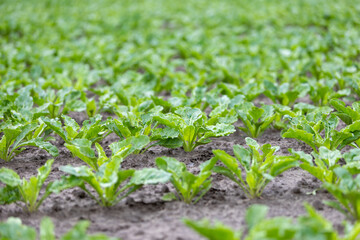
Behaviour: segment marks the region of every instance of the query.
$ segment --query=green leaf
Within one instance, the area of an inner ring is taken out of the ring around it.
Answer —
[[[45,117],[41,119],[43,120],[46,125],[60,136],[65,142],[68,141],[68,137],[66,132],[63,130],[61,122],[57,120],[53,119],[49,119],[48,117]]]
[[[155,161],[158,168],[162,169],[160,170],[168,171],[172,172],[179,176],[183,175],[182,174],[186,169],[186,168],[185,164],[178,161],[174,158],[168,157],[157,157]]]
[[[178,138],[174,139],[166,139],[158,141],[158,143],[157,144],[164,147],[169,148],[178,148],[183,146],[183,141],[181,139],[177,139]]]
[[[173,128],[177,130],[181,130],[181,129],[185,124],[184,120],[180,117],[172,113],[166,114],[159,113],[159,114],[154,116],[153,119],[161,124],[165,125],[169,127]]]
[[[21,201],[22,198],[20,194],[19,189],[16,187],[12,187],[8,185],[7,186],[0,188],[0,205],[10,204],[17,201]]]
[[[54,159],[49,159],[43,166],[38,169],[38,177],[37,175],[38,183],[38,187],[41,188],[41,187],[44,183],[51,171],[51,168],[54,161]]]
[[[183,222],[188,226],[197,232],[197,233],[210,240],[240,240],[241,236],[241,232],[239,231],[235,231],[219,222],[217,222],[213,225],[211,225],[209,221],[204,219],[204,220],[196,222],[188,219],[184,219]]]
[[[27,146],[35,146],[39,148],[43,149],[53,156],[55,157],[59,155],[59,153],[57,147],[56,147],[50,143],[46,141],[45,141],[41,138],[37,138],[21,143],[20,147]]]
[[[169,192],[169,193],[164,194],[162,198],[163,201],[172,201],[177,199],[175,194],[173,192]]]
[[[17,218],[9,217],[6,222],[4,222],[0,223],[0,236],[2,240],[36,240],[36,233],[35,229],[22,225],[21,219]]]
[[[333,151],[328,149],[328,148],[321,146],[319,149],[319,157],[322,159],[326,159],[328,161],[329,165],[329,167],[335,166],[338,161],[338,160],[342,158],[342,155],[340,151],[339,150],[335,150]]]
[[[87,237],[87,236],[86,232],[90,224],[90,222],[88,221],[81,221],[77,223],[71,230],[61,237],[61,240],[67,240],[82,239],[86,239]]]
[[[21,185],[22,182],[20,178],[16,172],[10,169],[6,168],[1,168],[0,171],[0,181],[5,184],[9,186],[14,187]]]
[[[186,125],[194,125],[196,121],[197,121],[203,117],[203,113],[200,109],[187,107],[183,107],[176,110],[175,113],[177,114],[185,121]]]
[[[152,168],[143,168],[145,169],[138,170],[134,173],[129,183],[130,184],[139,185],[148,184],[152,184],[165,183],[169,181],[171,177],[171,174],[166,172],[165,171]]]
[[[117,153],[120,149],[122,149],[127,146],[131,145],[131,148],[129,149],[127,154],[136,153],[143,149],[144,148],[150,143],[150,139],[149,137],[144,135],[139,135],[141,136],[133,136],[126,139],[122,141],[113,143],[109,146],[113,152],[113,153]],[[125,154],[124,157],[126,156]]]
[[[61,166],[59,169],[64,172],[77,177],[89,177],[93,176],[93,174],[91,170],[89,168],[85,166],[75,167],[68,165],[64,166]]]
[[[95,157],[95,153],[93,149],[91,147],[92,143],[90,140],[86,139],[76,139],[71,142],[71,144],[65,143],[65,146],[76,156],[82,160],[94,169],[97,169],[97,158]]]
[[[53,182],[52,182],[48,185],[46,190],[47,192],[59,194],[61,191],[83,185],[83,180],[80,180],[82,179],[76,177],[75,174],[72,176],[62,176],[62,178]],[[64,172],[70,171],[69,169],[65,168]]]
[[[66,132],[69,139],[67,140],[71,140],[75,139],[78,134],[78,132],[80,128],[76,121],[73,119],[65,115],[60,116],[64,119],[65,129]]]
[[[213,150],[214,155],[227,166],[230,170],[231,171],[236,173],[240,171],[240,173],[242,172],[239,170],[239,166],[236,159],[225,152],[226,151],[220,150]]]
[[[95,116],[97,108],[96,106],[96,102],[95,99],[91,99],[93,100],[88,100],[86,104],[86,111],[88,116],[91,117]]]
[[[309,154],[307,154],[302,151],[296,151],[290,148],[287,150],[294,156],[298,159],[311,165],[313,165],[313,157]]]
[[[293,138],[304,142],[310,146],[315,150],[313,151],[317,151],[316,146],[314,142],[313,134],[312,134],[300,129],[296,129],[290,128],[282,135],[282,137],[287,138]]]
[[[267,206],[254,204],[249,207],[246,212],[245,219],[247,225],[249,230],[250,230],[257,224],[263,220],[266,216],[268,211],[268,207]]]
[[[54,229],[54,225],[49,217],[45,217],[41,220],[40,227],[40,240],[55,240]]]

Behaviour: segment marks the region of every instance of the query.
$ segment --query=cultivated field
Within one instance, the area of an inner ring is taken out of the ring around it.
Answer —
[[[135,240],[139,239],[281,240],[351,240],[360,239],[360,103],[360,1],[354,0],[277,0],[229,1],[102,0],[87,1],[53,0],[2,0],[0,6],[0,240],[103,239]]]

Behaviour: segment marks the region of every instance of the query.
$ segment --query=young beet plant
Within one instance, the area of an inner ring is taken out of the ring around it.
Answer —
[[[292,118],[290,116],[291,127],[281,135],[285,138],[293,138],[304,142],[308,145],[312,147],[315,152],[318,152],[319,147],[323,146],[331,150],[341,149],[347,145],[351,145],[353,142],[357,141],[360,137],[360,120],[356,121],[344,128],[339,131],[336,129],[339,123],[339,118],[332,113],[328,118],[326,115],[319,113],[310,113],[305,116],[300,116]]]
[[[126,139],[131,138],[138,137],[142,136],[143,139],[147,138],[148,143],[151,143],[144,148],[147,149],[155,145],[160,145],[169,148],[176,148],[180,147],[184,144],[180,138],[179,140],[179,133],[176,129],[168,127],[162,128],[155,128],[160,123],[154,121],[153,117],[159,115],[164,110],[163,106],[152,106],[151,101],[146,101],[138,106],[131,108],[125,106],[121,106],[116,108],[115,112],[119,117],[119,119],[108,119],[106,125],[107,128],[116,134],[122,139]],[[132,153],[137,154],[143,149],[138,149]]]
[[[67,179],[69,183],[76,185],[83,190],[99,204],[108,207],[116,204],[126,197],[146,184],[153,184],[164,183],[170,180],[171,175],[161,170],[150,168],[146,168],[139,170],[130,169],[126,170],[121,169],[120,165],[123,159],[123,154],[131,148],[131,144],[130,145],[117,149],[110,159],[106,157],[105,153],[103,151],[99,151],[100,166],[94,171],[94,169],[84,166],[79,167],[65,166],[60,167],[60,170],[70,175]],[[87,185],[94,190],[98,196],[95,196],[89,191]]]
[[[56,119],[51,119],[46,117],[42,118],[46,125],[63,139],[68,144],[77,139],[85,139],[90,140],[93,144],[93,142],[97,142],[101,140],[110,133],[105,126],[105,124],[101,122],[101,116],[96,114],[96,116],[84,121],[81,128],[80,127],[75,120],[63,114],[61,117],[64,123],[64,127],[61,121]]]
[[[290,153],[297,159],[301,162],[300,167],[321,181],[322,182],[335,183],[339,180],[334,172],[335,167],[336,168],[340,166],[336,163],[342,158],[340,151],[336,150],[332,151],[323,146],[319,148],[319,153],[312,152],[312,156],[301,151],[294,151],[293,149],[289,149]]]
[[[336,112],[334,112],[334,115],[338,116],[345,124],[350,125],[351,125],[359,120],[360,120],[360,102],[354,102],[350,108],[350,106],[346,106],[345,103],[337,99],[331,99],[330,103],[336,110]],[[360,140],[358,138],[354,141],[356,144],[358,148],[360,145]]]
[[[282,217],[266,218],[268,207],[261,205],[253,205],[248,208],[245,215],[246,230],[244,236],[240,230],[236,231],[229,227],[219,222],[212,224],[207,220],[196,221],[185,219],[183,221],[186,225],[207,239],[212,240],[238,240],[242,239],[247,240],[262,240],[266,239],[287,240],[322,239],[331,240],[356,240],[360,229],[360,225],[359,223],[347,230],[344,237],[340,237],[338,233],[333,228],[331,222],[325,219],[320,215],[309,205],[305,204],[308,215],[298,217],[295,222],[294,219],[287,217]]]
[[[40,227],[40,233],[38,237],[35,229],[22,224],[21,219],[11,217],[5,222],[0,223],[0,239],[13,240],[21,239],[22,240],[37,240],[35,239],[44,240],[53,240],[57,239],[54,231],[54,225],[50,218],[46,217],[41,220]],[[81,221],[77,223],[76,222],[75,226],[62,236],[63,237],[57,238],[60,240],[75,240],[79,239],[88,240],[119,240],[118,238],[114,238],[108,237],[102,234],[88,235],[86,232],[90,224],[90,221]]]
[[[79,158],[89,165],[94,170],[98,171],[101,165],[109,160],[106,155],[103,149],[99,143],[95,143],[97,153],[96,157],[95,152],[92,148],[92,141],[85,139],[76,139],[69,143],[65,143],[65,145],[71,152],[75,156]],[[122,141],[113,143],[109,146],[112,151],[112,158],[118,158],[125,159],[129,155],[144,148],[149,142],[148,136],[139,136],[137,137],[130,137]]]
[[[264,95],[271,99],[274,103],[278,103],[282,105],[288,106],[292,106],[296,100],[300,97],[304,97],[310,89],[310,87],[306,84],[298,84],[293,87],[291,87],[289,83],[284,83],[280,85],[278,85],[272,82],[265,80],[264,83],[264,89],[265,87]]]
[[[205,162],[200,165],[200,172],[197,176],[187,171],[185,163],[180,162],[173,158],[167,157],[161,157],[156,159],[156,164],[158,168],[171,174],[171,182],[174,186],[178,194],[170,193],[164,196],[164,200],[178,199],[188,204],[195,204],[209,191],[211,187],[211,183],[212,179],[210,177],[212,172],[211,171],[217,160],[214,158]]]
[[[220,109],[211,114],[209,120],[206,116],[200,109],[187,107],[179,108],[173,113],[161,114],[154,116],[154,120],[177,131],[178,137],[182,142],[183,147],[186,152],[190,152],[196,147],[200,145],[206,144],[211,142],[210,137],[216,137],[225,136],[235,132],[234,126],[232,124],[237,120],[234,117],[235,112],[224,109]]]
[[[344,214],[348,218],[356,221],[360,220],[360,175],[358,175],[354,178],[352,174],[348,170],[344,168],[339,167],[333,170],[337,176],[340,180],[339,184],[334,184],[326,182],[322,186],[329,192],[330,192],[337,201],[330,201],[324,202],[328,205],[334,208]]]
[[[280,148],[276,147],[272,147],[269,143],[261,146],[254,140],[250,138],[246,138],[246,144],[249,146],[249,150],[239,145],[233,146],[234,157],[221,150],[214,150],[213,152],[218,160],[219,160],[226,166],[215,166],[213,169],[214,172],[222,174],[230,179],[240,186],[248,198],[253,198],[261,196],[262,193],[267,184],[277,176],[287,170],[298,165],[296,159],[292,157],[273,155]],[[243,176],[243,171],[245,172],[245,176]]]
[[[26,146],[35,146],[45,150],[53,156],[58,156],[58,149],[50,143],[48,141],[52,139],[48,137],[45,129],[46,127],[44,123],[40,125],[36,122],[32,122],[33,123],[11,125],[6,127],[2,130],[3,134],[4,134],[0,140],[0,159],[7,161],[12,160],[15,156],[24,151]]]
[[[68,181],[63,181],[64,179],[49,183],[46,188],[44,193],[40,199],[39,198],[40,191],[51,170],[52,165],[54,160],[52,159],[47,161],[45,165],[39,168],[37,177],[33,176],[28,181],[24,179],[20,179],[17,173],[10,169],[4,168],[0,168],[0,181],[7,186],[0,188],[0,204],[8,204],[12,203],[23,202],[25,206],[23,207],[29,212],[33,212],[37,210],[42,203],[50,194],[54,193],[58,193],[63,190],[69,188],[74,187],[78,181],[74,179],[72,186]]]
[[[243,123],[245,127],[239,127],[240,130],[244,132],[249,136],[255,138],[259,137],[266,129],[270,127],[270,125],[275,119],[277,115],[272,106],[266,105],[260,107],[256,107],[253,103],[249,102],[244,102],[236,106],[235,108],[239,118]]]

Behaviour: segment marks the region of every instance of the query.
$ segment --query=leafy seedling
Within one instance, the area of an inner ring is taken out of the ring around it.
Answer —
[[[264,83],[264,90],[265,88],[264,95],[266,96],[272,100],[274,104],[277,103],[287,106],[292,106],[297,99],[301,97],[304,97],[310,89],[310,87],[306,84],[299,84],[294,87],[290,87],[290,83],[284,83],[280,85],[278,85],[270,81],[265,80]]]
[[[327,220],[315,211],[309,204],[305,204],[307,215],[298,217],[295,222],[292,218],[286,217],[282,217],[266,218],[268,207],[263,205],[256,205],[256,204],[249,207],[246,211],[245,217],[246,229],[244,236],[241,238],[242,232],[239,230],[236,231],[220,222],[215,222],[215,224],[210,224],[210,221],[205,219],[199,221],[195,221],[188,219],[183,220],[184,223],[199,234],[209,240],[218,240],[222,239],[227,240],[238,240],[242,239],[247,240],[290,240],[310,240],[314,239],[335,240],[357,240],[360,230],[360,224],[358,223],[353,226],[349,226],[344,237],[340,237],[339,233],[334,230],[331,222]]]
[[[282,137],[287,138],[293,138],[304,142],[308,145],[312,147],[315,152],[318,152],[319,147],[323,146],[331,150],[341,149],[348,145],[352,145],[353,142],[357,141],[360,137],[360,120],[356,121],[344,128],[339,131],[337,129],[339,122],[339,118],[332,113],[328,118],[326,115],[319,112],[313,112],[315,113],[310,113],[305,116],[289,117],[291,126],[282,135]]]
[[[256,107],[253,103],[249,102],[243,102],[235,107],[237,113],[239,118],[245,126],[243,127],[239,127],[240,130],[244,132],[249,136],[255,138],[259,137],[265,130],[269,128],[271,123],[275,120],[277,114],[272,106],[268,105],[264,105],[261,107]]]
[[[92,169],[85,166],[77,167],[69,166],[64,166],[60,167],[60,170],[72,176],[68,179],[71,182],[80,180],[82,181],[76,183],[78,187],[82,189],[100,205],[108,207],[116,204],[126,197],[140,188],[144,185],[149,184],[165,183],[170,180],[171,175],[161,170],[150,168],[146,168],[139,170],[130,169],[126,170],[121,169],[120,165],[123,159],[120,154],[113,155],[111,159],[106,161],[95,171]],[[97,198],[88,190],[87,185],[97,193]],[[118,152],[123,152],[132,146],[128,146],[121,148]]]
[[[312,155],[305,153],[301,151],[294,151],[293,149],[289,149],[289,152],[297,159],[301,162],[300,167],[318,179],[322,182],[337,183],[338,179],[334,171],[335,168],[339,167],[338,162],[342,157],[342,155],[339,150],[333,150],[335,151],[330,150],[325,147],[321,146],[319,149],[319,153],[313,152],[312,151]]]
[[[176,113],[159,114],[154,116],[154,120],[178,132],[178,139],[182,140],[182,145],[185,151],[188,152],[192,151],[196,147],[211,142],[210,138],[215,137],[225,136],[235,132],[234,126],[231,124],[237,120],[233,118],[234,112],[226,109],[222,109],[211,114],[209,120],[206,116],[200,109],[187,107],[177,108]]]
[[[110,144],[109,146],[112,151],[111,159],[107,157],[103,149],[99,143],[95,143],[97,153],[96,157],[95,152],[92,146],[92,141],[85,139],[76,139],[69,143],[65,143],[65,145],[71,152],[75,156],[79,158],[89,165],[92,168],[97,171],[103,163],[107,162],[113,158],[118,158],[125,159],[129,155],[144,148],[149,142],[149,138],[146,136],[139,136],[135,137],[130,137],[124,140]]]
[[[343,97],[348,96],[351,94],[351,90],[347,88],[342,90],[336,91],[334,89],[336,82],[334,78],[335,81],[328,81],[330,80],[322,81],[318,81],[318,80],[310,82],[310,89],[309,94],[310,98],[315,105],[320,106],[324,106],[328,104],[331,99],[335,99]]]
[[[277,176],[287,170],[298,165],[297,161],[294,158],[285,156],[277,156],[273,154],[280,148],[278,147],[272,147],[269,143],[261,146],[254,140],[250,138],[246,138],[246,144],[249,146],[249,150],[239,145],[234,145],[233,150],[235,157],[233,157],[224,151],[222,150],[213,150],[214,155],[226,166],[215,166],[213,169],[214,172],[224,175],[240,186],[248,198],[260,197],[267,184]],[[244,171],[245,176],[242,175]]]
[[[330,206],[344,214],[347,218],[356,221],[360,220],[360,174],[355,177],[346,169],[341,167],[339,167],[333,170],[339,179],[339,183],[335,184],[326,182],[322,185],[328,192],[332,194],[337,201],[326,201],[325,203]]]
[[[40,192],[43,187],[44,183],[48,176],[51,170],[52,165],[54,160],[50,159],[43,166],[38,169],[38,176],[32,176],[29,180],[21,179],[16,172],[10,169],[6,168],[0,168],[0,181],[7,186],[0,188],[0,204],[6,204],[22,202],[25,204],[23,208],[29,212],[33,212],[37,210],[42,203],[50,194],[54,193],[58,193],[63,190],[69,188],[76,186],[71,184],[70,184],[63,179],[52,182],[48,184],[42,197],[39,199]],[[74,179],[73,184],[79,181],[75,180]]]
[[[23,124],[9,125],[2,130],[4,134],[0,140],[0,158],[6,161],[10,161],[17,155],[24,151],[26,146],[35,146],[45,150],[53,156],[58,156],[58,149],[50,143],[48,141],[53,139],[48,137],[48,133],[46,133],[46,124],[39,124],[35,122],[31,123]]]
[[[184,219],[183,222],[189,227],[195,231],[200,235],[210,240],[240,240],[241,236],[241,231],[236,231],[220,222],[216,222],[212,225],[209,220],[205,219],[204,219],[200,221],[195,221],[188,219]]]
[[[64,123],[64,127],[60,120],[47,118],[47,117],[41,118],[47,126],[63,139],[66,143],[70,144],[73,140],[78,139],[85,139],[91,141],[92,143],[101,141],[105,137],[110,133],[105,126],[105,124],[101,120],[101,116],[96,114],[96,116],[84,121],[81,128],[80,127],[75,120],[65,115],[61,115],[62,119]]]
[[[42,218],[40,225],[40,233],[38,237],[35,229],[22,224],[21,219],[17,218],[9,217],[6,222],[0,222],[0,240],[37,240],[35,239],[43,240],[53,240],[57,239],[54,231],[54,225],[50,218],[46,217]],[[121,240],[117,238],[108,237],[103,234],[98,234],[88,235],[86,232],[90,224],[90,221],[79,221],[66,233],[62,237],[58,238],[60,240],[117,240]]]
[[[168,157],[160,157],[156,159],[156,164],[158,168],[169,173],[171,176],[170,180],[176,190],[177,194],[171,193],[164,196],[164,200],[169,200],[178,199],[188,204],[195,204],[209,191],[211,187],[211,183],[212,179],[210,177],[212,172],[210,171],[217,161],[218,160],[214,158],[205,162],[200,165],[200,172],[197,176],[187,171],[186,166],[184,163],[178,161],[174,158]]]

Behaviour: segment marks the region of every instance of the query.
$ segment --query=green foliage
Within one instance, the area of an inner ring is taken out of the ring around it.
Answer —
[[[332,194],[337,201],[330,201],[324,202],[328,205],[334,208],[344,214],[348,218],[352,220],[358,221],[360,218],[360,175],[353,177],[351,173],[347,169],[339,167],[333,170],[339,179],[339,184],[328,183],[324,183],[323,186],[328,192]]]
[[[107,126],[122,139],[134,136],[144,135],[149,136],[153,127],[153,118],[156,114],[160,113],[163,107],[159,106],[154,106],[151,100],[144,100],[140,102],[135,106],[116,106],[115,112],[119,119],[112,119],[108,121]]]
[[[276,112],[275,112],[273,107],[269,105],[264,105],[261,107],[256,107],[253,103],[249,102],[244,102],[236,106],[236,111],[240,120],[241,120],[245,127],[239,127],[240,130],[244,132],[249,136],[255,138],[259,137],[265,130],[269,128],[271,123],[275,120],[276,116]]]
[[[39,124],[35,122],[31,122],[33,123],[10,125],[7,126],[2,129],[3,134],[4,134],[0,140],[0,158],[6,161],[10,161],[12,159],[17,155],[24,151],[26,146],[35,146],[45,150],[53,156],[58,156],[58,149],[47,141],[52,140],[48,135],[45,129],[46,128],[45,124]]]
[[[111,158],[108,158],[105,152],[99,143],[95,143],[97,153],[96,157],[95,152],[92,146],[92,142],[87,139],[76,139],[69,143],[65,143],[65,146],[71,151],[73,155],[79,158],[89,165],[93,170],[99,170],[100,166],[105,163],[115,158],[121,159],[125,159],[129,155],[135,152],[138,152],[142,149],[147,146],[149,142],[149,138],[146,136],[139,136],[135,137],[130,137],[124,140],[110,144],[109,146],[112,151],[112,155]]]
[[[322,182],[335,183],[339,182],[334,171],[338,166],[339,168],[338,161],[343,157],[339,150],[333,150],[335,151],[330,150],[325,147],[321,146],[319,149],[319,153],[312,152],[312,156],[301,151],[294,151],[293,149],[289,149],[290,153],[297,159],[301,161],[300,167],[318,179]]]
[[[62,121],[55,119],[51,119],[47,117],[41,118],[47,126],[49,128],[62,138],[66,143],[70,143],[76,139],[83,139],[90,140],[92,143],[100,141],[110,132],[106,128],[104,123],[100,120],[102,119],[100,115],[96,115],[96,116],[84,121],[81,128],[75,120],[68,116],[62,115]],[[64,124],[61,124],[63,120]]]
[[[297,162],[294,158],[285,156],[276,156],[275,153],[280,147],[272,147],[269,143],[261,146],[254,140],[250,138],[246,138],[246,143],[249,147],[249,150],[239,145],[234,145],[233,150],[235,157],[233,157],[224,151],[222,150],[212,150],[218,160],[219,160],[226,166],[215,166],[213,169],[214,172],[222,174],[239,185],[249,199],[250,198],[260,197],[267,184],[277,176],[283,172],[293,167],[297,166]],[[244,171],[245,177],[243,174]]]
[[[231,228],[222,224],[221,222],[216,222],[212,225],[208,220],[204,219],[200,221],[193,221],[189,219],[184,219],[183,221],[187,226],[191,228],[199,234],[206,238],[210,240],[240,240],[241,235],[241,231],[235,231]]]
[[[63,89],[61,89],[55,93],[54,89],[45,92],[40,89],[34,89],[34,91],[40,91],[35,95],[34,102],[38,105],[42,107],[40,108],[47,109],[48,115],[51,119],[59,118],[63,115],[67,114],[70,112],[79,112],[87,110],[86,99],[85,93],[81,91],[75,89],[71,87],[67,87]]]
[[[309,94],[310,98],[313,102],[315,104],[319,106],[323,106],[328,104],[329,100],[343,97],[347,96],[351,93],[351,89],[344,89],[336,91],[334,89],[337,82],[336,79],[328,80],[323,80],[323,78],[320,82],[319,80],[310,81],[310,89]]]
[[[171,182],[174,186],[176,190],[177,194],[171,193],[164,196],[164,200],[178,199],[188,204],[195,204],[209,191],[211,187],[211,183],[212,179],[210,177],[212,172],[211,171],[217,160],[218,159],[213,158],[207,161],[200,165],[200,171],[198,175],[195,175],[187,170],[185,164],[176,160],[175,158],[167,157],[160,157],[156,159],[156,164],[158,168],[171,174]]]
[[[126,170],[121,169],[120,165],[123,159],[122,152],[130,148],[131,146],[121,147],[110,159],[106,159],[96,171],[85,166],[75,167],[69,165],[60,167],[60,170],[70,175],[71,176],[66,179],[69,184],[74,184],[83,190],[99,204],[107,207],[115,205],[123,199],[143,186],[147,184],[153,184],[164,183],[170,180],[171,175],[161,170],[150,168],[146,168],[139,170],[130,169]],[[88,190],[87,185],[94,190],[98,196],[95,196]],[[101,154],[100,156],[104,158],[107,157]]]
[[[210,224],[208,220],[194,221],[187,219],[183,220],[185,224],[207,239],[212,240],[224,239],[235,240],[245,239],[246,240],[269,240],[273,239],[280,240],[286,240],[290,239],[295,240],[309,240],[313,239],[336,240],[356,240],[360,230],[360,225],[358,224],[349,228],[344,237],[340,237],[338,233],[333,228],[331,223],[320,215],[309,205],[305,204],[307,215],[298,217],[296,222],[292,218],[284,217],[276,217],[268,219],[266,217],[268,209],[266,206],[260,205],[253,205],[248,208],[245,215],[245,221],[247,228],[247,235],[240,239],[241,231],[235,231],[219,222],[217,222],[213,225]]]
[[[295,87],[291,87],[290,83],[286,82],[281,84],[282,85],[278,85],[270,81],[265,80],[264,83],[264,95],[271,99],[274,103],[278,103],[282,105],[288,106],[292,106],[297,99],[306,95],[310,89],[310,88],[308,84],[297,84]]]
[[[348,152],[342,155],[339,150],[330,150],[323,146],[319,148],[319,153],[313,152],[311,154],[307,154],[302,151],[296,151],[290,148],[289,151],[293,156],[295,158],[301,162],[300,167],[324,183],[327,182],[327,183],[338,184],[339,179],[335,173],[336,168],[340,167],[338,161],[343,158],[346,162],[341,167],[347,169],[352,174],[356,174],[360,173],[360,163],[359,159],[360,149],[353,149]]]
[[[225,136],[235,132],[235,127],[231,124],[237,120],[234,117],[234,112],[220,106],[211,113],[209,120],[206,116],[200,109],[187,107],[178,108],[174,113],[161,114],[161,113],[153,117],[157,122],[177,131],[178,133],[178,138],[182,141],[182,145],[185,151],[188,152],[192,151],[196,147],[211,142],[210,138],[215,137]]]
[[[358,120],[360,120],[360,102],[354,102],[352,105],[352,107],[348,106],[345,105],[345,103],[337,99],[332,99],[330,102],[330,104],[334,107],[336,111],[334,114],[339,117],[342,121],[348,125],[349,125]]]
[[[54,160],[53,159],[46,161],[46,164],[38,169],[38,176],[32,176],[28,182],[25,178],[21,179],[16,172],[10,169],[6,168],[0,168],[0,181],[7,186],[0,188],[0,204],[9,204],[15,202],[23,202],[25,210],[29,212],[33,212],[37,210],[45,199],[52,193],[58,193],[65,189],[70,188],[76,186],[67,183],[62,180],[55,181],[48,184],[43,194],[39,199],[40,192],[51,170],[52,165]],[[75,179],[74,183],[78,181]]]
[[[55,240],[54,225],[50,218],[46,217],[41,220],[40,229],[40,233],[37,239],[37,234],[35,229],[22,224],[21,219],[12,217],[8,218],[6,222],[0,222],[0,240],[34,240],[38,239],[43,240]],[[86,240],[120,240],[117,238],[112,238],[105,235],[101,234],[88,235],[86,232],[90,224],[90,221],[80,221],[74,225],[72,229],[71,229],[61,237],[60,236],[59,240],[79,240],[77,239]]]
[[[323,146],[331,150],[340,149],[346,146],[351,144],[356,141],[360,138],[360,121],[356,121],[344,128],[338,131],[337,127],[339,123],[339,118],[333,114],[331,114],[328,116],[319,112],[312,112],[305,116],[289,117],[291,126],[282,134],[282,137],[287,138],[293,138],[304,142],[308,145],[311,146],[314,151],[317,152],[319,147]]]

